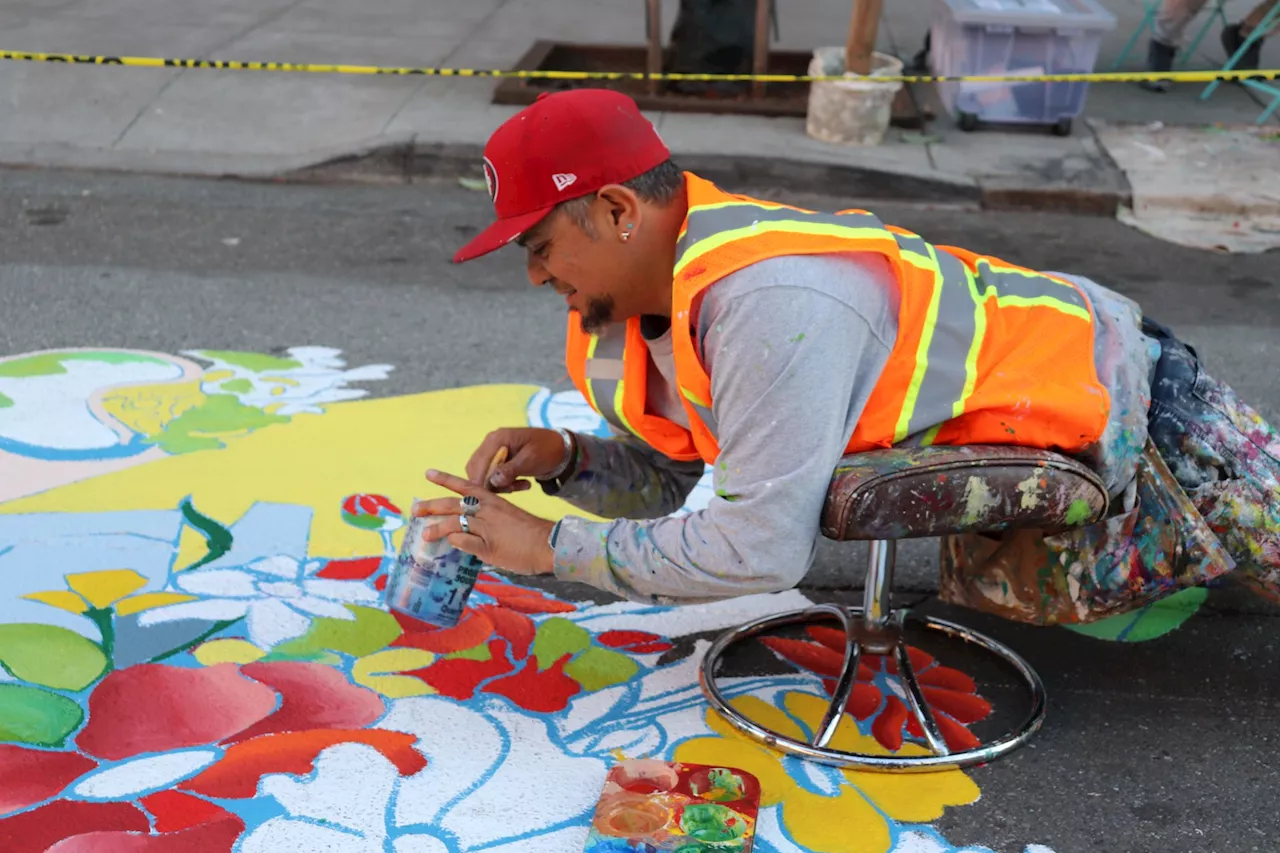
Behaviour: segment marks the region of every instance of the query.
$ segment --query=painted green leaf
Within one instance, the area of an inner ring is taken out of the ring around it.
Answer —
[[[280,645],[274,649],[272,657],[309,658],[325,651],[340,652],[357,657],[368,655],[385,648],[403,632],[399,624],[388,612],[372,608],[355,605],[344,605],[356,618],[350,621],[321,617],[314,619],[308,632],[303,636]]]
[[[222,383],[220,387],[224,390],[233,393],[246,393],[252,390],[253,386],[251,381],[244,378],[237,378]]]
[[[382,528],[384,521],[382,517],[374,515],[359,515],[347,513],[343,513],[344,521],[354,526],[369,530],[378,530]]]
[[[1119,615],[1088,624],[1063,626],[1075,632],[1099,639],[1121,642],[1143,642],[1157,638],[1175,629],[1196,613],[1207,597],[1208,591],[1202,587],[1191,587],[1132,612]]]
[[[591,638],[587,630],[563,618],[553,617],[539,623],[532,646],[532,651],[540,671],[546,670],[560,658],[567,654],[575,654],[590,645]]]
[[[291,419],[287,416],[269,414],[262,409],[244,404],[232,394],[209,394],[200,405],[187,409],[166,425],[164,431],[148,440],[167,452],[176,455],[203,450],[220,449],[225,444],[218,436],[250,431],[275,424],[288,423]]]
[[[181,502],[180,507],[184,520],[205,537],[208,551],[205,556],[190,566],[186,570],[194,569],[213,561],[226,554],[233,545],[233,535],[230,530],[215,520],[198,512],[188,498]]]
[[[287,370],[302,367],[301,362],[295,360],[250,352],[203,350],[196,355],[210,359],[221,361],[227,364],[244,368],[256,372]]]
[[[630,657],[616,651],[598,646],[592,646],[567,664],[564,670],[566,675],[581,684],[585,691],[591,692],[628,681],[638,672],[638,664]]]
[[[47,746],[60,746],[68,735],[78,727],[83,718],[83,711],[78,704],[64,697],[38,688],[9,684],[0,684],[0,742],[16,742]]]
[[[56,626],[37,624],[0,624],[0,662],[8,672],[17,678],[30,683],[62,690],[79,691],[94,682],[106,669],[107,659],[99,646],[76,632]]]
[[[482,662],[488,662],[493,658],[487,642],[473,647],[444,655],[444,659],[459,659],[472,660]]]
[[[13,407],[14,403],[12,399],[3,394],[0,394],[0,409]]]

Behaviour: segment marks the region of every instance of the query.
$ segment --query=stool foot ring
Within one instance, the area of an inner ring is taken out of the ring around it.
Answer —
[[[865,608],[823,604],[765,617],[726,631],[713,642],[700,665],[701,690],[713,709],[737,730],[768,747],[814,762],[832,766],[884,772],[936,772],[988,763],[1024,745],[1042,726],[1046,711],[1045,691],[1039,676],[1016,652],[996,640],[958,624],[933,617],[912,615],[913,619],[927,629],[978,646],[1011,666],[1019,675],[1031,698],[1031,708],[1019,727],[992,743],[957,752],[950,752],[915,675],[901,631],[909,611],[903,609],[893,610],[882,623],[896,637],[892,650],[907,697],[907,705],[919,723],[931,755],[877,755],[847,752],[829,748],[853,689],[865,639],[860,634]],[[759,725],[734,708],[715,681],[715,672],[725,652],[732,645],[782,627],[834,620],[841,622],[846,638],[844,661],[828,710],[810,742],[799,741]]]

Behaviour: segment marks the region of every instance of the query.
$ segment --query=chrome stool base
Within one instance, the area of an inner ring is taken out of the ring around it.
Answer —
[[[1020,676],[1032,699],[1030,711],[1019,727],[994,742],[969,750],[950,752],[917,682],[902,633],[908,610],[888,608],[888,580],[892,573],[894,542],[872,542],[872,552],[863,607],[843,607],[827,604],[765,617],[726,631],[713,642],[700,665],[701,690],[714,710],[734,728],[763,745],[805,759],[830,766],[889,772],[934,772],[984,764],[1005,755],[1027,742],[1043,724],[1047,708],[1043,683],[1035,671],[1012,649],[985,635],[949,621],[927,616],[912,616],[912,620],[933,631],[974,644],[1010,665]],[[724,654],[732,645],[782,627],[835,619],[844,626],[846,644],[843,666],[826,713],[810,742],[796,740],[760,725],[733,708],[715,681],[715,673]],[[859,663],[863,653],[894,656],[909,707],[923,731],[931,754],[910,756],[853,753],[829,748],[854,686]]]

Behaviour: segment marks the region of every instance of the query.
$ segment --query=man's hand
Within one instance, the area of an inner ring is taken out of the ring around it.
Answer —
[[[554,430],[535,428],[504,428],[489,433],[466,464],[467,476],[473,485],[487,486],[490,491],[500,493],[518,492],[531,488],[532,484],[527,478],[544,479],[564,462],[566,452],[562,436]],[[498,466],[485,484],[485,476],[494,454],[504,445],[508,450],[508,461]]]
[[[554,523],[530,514],[480,486],[455,476],[432,470],[427,472],[427,479],[462,496],[473,496],[481,502],[478,511],[469,518],[469,533],[463,533],[459,518],[462,512],[461,498],[440,498],[416,503],[411,510],[412,516],[442,516],[443,520],[429,527],[425,533],[426,542],[447,538],[450,545],[474,556],[493,567],[521,575],[552,574],[554,567],[554,554],[548,541]],[[528,432],[540,430],[508,430],[493,434]],[[556,441],[560,444],[560,436],[553,432]]]

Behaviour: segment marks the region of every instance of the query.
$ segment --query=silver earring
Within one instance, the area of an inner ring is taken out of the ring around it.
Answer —
[[[632,233],[628,232],[624,232],[620,234],[620,239],[624,241],[624,242],[628,240]]]

